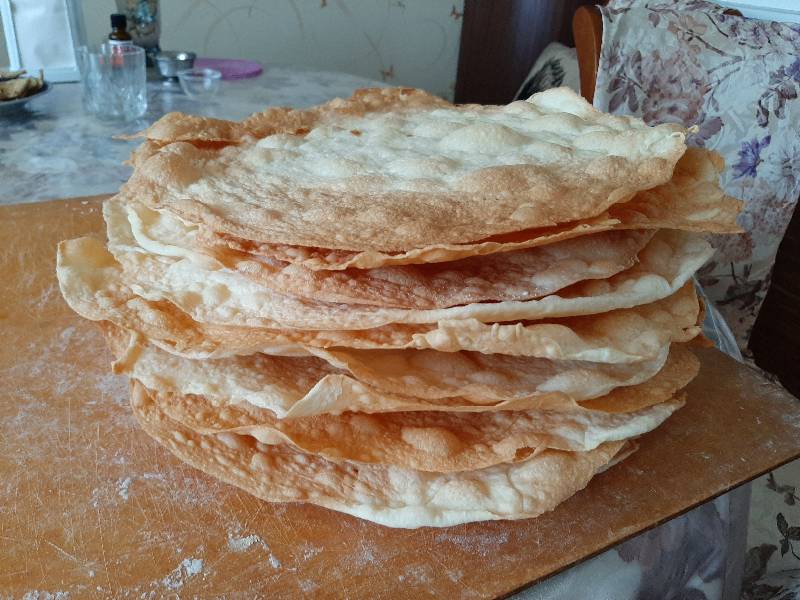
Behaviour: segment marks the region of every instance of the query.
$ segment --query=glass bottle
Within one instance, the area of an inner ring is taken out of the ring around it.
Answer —
[[[127,31],[127,19],[124,14],[114,13],[110,18],[112,30],[108,37],[109,43],[112,45],[133,45],[132,37]]]

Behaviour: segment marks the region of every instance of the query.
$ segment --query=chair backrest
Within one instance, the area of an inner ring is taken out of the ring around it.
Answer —
[[[581,94],[587,101],[592,102],[594,95],[600,58],[603,32],[603,23],[599,8],[595,5],[584,5],[577,8],[573,16],[572,25],[580,72]],[[732,15],[743,16],[737,9],[729,9],[723,12]]]
[[[572,23],[579,67],[581,94],[589,103],[593,101],[601,50],[603,24],[599,9],[595,6],[580,6],[575,12]]]

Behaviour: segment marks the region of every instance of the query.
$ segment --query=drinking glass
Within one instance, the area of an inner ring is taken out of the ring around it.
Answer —
[[[95,47],[81,47],[78,53],[83,89],[83,101],[85,110],[102,118],[117,119],[128,121],[141,117],[147,108],[145,52],[143,48],[131,45],[115,45],[104,43]]]

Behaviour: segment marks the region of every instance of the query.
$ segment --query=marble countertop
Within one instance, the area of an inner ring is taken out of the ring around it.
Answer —
[[[293,67],[267,65],[259,77],[238,81],[223,81],[221,90],[212,101],[194,101],[181,92],[155,81],[148,83],[148,110],[143,118],[131,122],[105,121],[85,112],[82,106],[80,83],[55,84],[52,91],[29,102],[26,108],[8,114],[0,113],[0,205],[115,192],[130,175],[131,169],[122,163],[139,141],[114,140],[112,136],[139,131],[168,112],[176,111],[237,120],[274,105],[306,107],[338,97],[347,97],[358,87],[383,85],[375,81],[342,73],[322,72]]]

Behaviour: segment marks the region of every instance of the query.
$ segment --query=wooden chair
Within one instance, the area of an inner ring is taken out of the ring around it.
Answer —
[[[776,376],[791,393],[800,398],[800,295],[800,210],[796,210],[778,252],[772,275],[771,285],[754,327],[749,344],[757,365]],[[573,17],[573,34],[576,46],[580,73],[581,94],[589,101],[593,100],[602,43],[603,24],[599,9],[595,5],[577,7]],[[742,16],[739,12],[732,9],[727,13]]]
[[[595,6],[581,6],[576,11],[573,17],[572,25],[579,66],[580,86],[581,95],[589,102],[593,101],[601,50],[603,25],[599,9]]]

